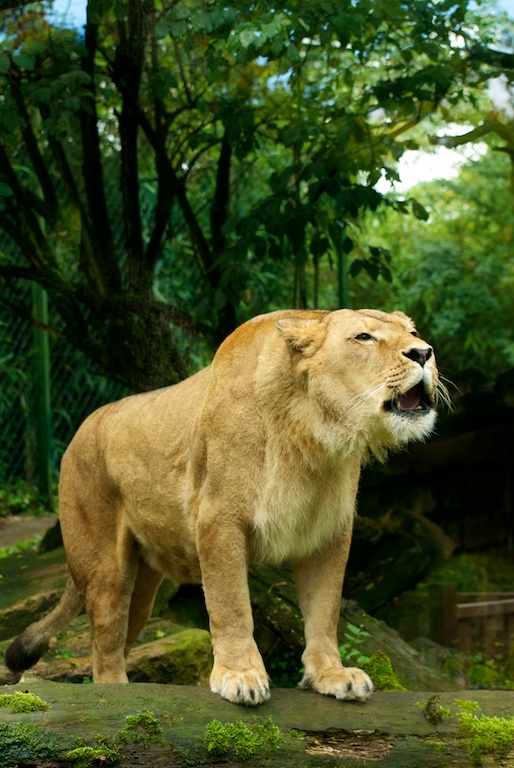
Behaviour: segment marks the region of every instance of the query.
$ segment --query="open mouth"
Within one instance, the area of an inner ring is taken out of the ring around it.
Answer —
[[[391,400],[384,403],[384,410],[396,413],[400,415],[421,415],[429,412],[433,406],[433,402],[426,392],[421,382],[404,393],[395,395]]]

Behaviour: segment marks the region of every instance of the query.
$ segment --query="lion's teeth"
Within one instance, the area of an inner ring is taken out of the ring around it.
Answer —
[[[419,406],[416,406],[415,410],[422,410],[422,406],[421,405],[417,405]]]

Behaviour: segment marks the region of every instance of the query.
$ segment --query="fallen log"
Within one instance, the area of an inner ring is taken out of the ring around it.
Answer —
[[[227,764],[233,766],[264,764],[270,768],[326,766],[332,768],[442,768],[449,765],[465,768],[471,766],[468,740],[458,731],[458,714],[464,706],[461,701],[476,702],[483,715],[512,720],[514,693],[501,691],[446,692],[438,694],[415,692],[375,693],[367,703],[343,702],[308,691],[289,689],[273,689],[271,701],[256,709],[230,704],[211,692],[206,686],[180,686],[152,684],[108,685],[71,685],[29,678],[15,686],[4,686],[1,695],[28,690],[49,705],[42,711],[16,712],[0,709],[0,733],[29,725],[35,734],[44,735],[55,747],[55,753],[40,760],[28,759],[17,764],[51,767],[76,764],[69,755],[78,748],[98,750],[90,765],[114,763],[123,766],[180,768],[189,765]],[[283,740],[276,750],[264,756],[258,753],[240,760],[230,749],[225,755],[209,754],[206,727],[213,721],[242,724],[237,732],[246,733],[260,722],[260,728],[277,727]],[[119,736],[128,733],[127,718],[134,722],[141,713],[150,713],[161,730],[157,739],[149,732],[132,730],[133,739]],[[3,744],[0,750],[0,766],[17,765],[8,761],[11,741]],[[488,763],[489,757],[484,753],[484,764],[510,766],[514,764],[512,752],[503,754],[500,762]]]

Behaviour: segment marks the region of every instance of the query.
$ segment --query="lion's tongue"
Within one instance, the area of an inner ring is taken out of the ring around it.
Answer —
[[[400,410],[408,411],[409,410],[414,410],[421,405],[422,390],[419,384],[414,387],[399,397],[398,406]]]

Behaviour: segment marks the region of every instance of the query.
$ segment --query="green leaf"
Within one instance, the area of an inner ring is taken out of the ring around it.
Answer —
[[[239,35],[239,39],[241,44],[244,48],[248,48],[251,44],[255,42],[257,38],[253,29],[244,29]]]
[[[41,41],[37,40],[30,40],[25,43],[23,51],[27,55],[35,56],[40,53],[45,52],[47,47],[45,43]]]
[[[183,20],[175,20],[169,27],[169,34],[173,36],[176,40],[184,37],[189,33],[189,27],[187,21]]]
[[[300,61],[300,55],[297,47],[294,44],[290,43],[286,47],[286,51],[289,59],[294,65]]]
[[[330,246],[330,242],[326,237],[315,235],[312,239],[310,245],[310,250],[313,256],[319,259],[321,257],[326,253]]]
[[[0,197],[12,197],[14,193],[10,186],[9,186],[3,182],[0,182]]]
[[[349,254],[353,249],[354,248],[354,244],[353,240],[349,237],[348,236],[343,240],[342,245],[342,249],[345,254]]]
[[[382,177],[382,168],[377,168],[370,172],[368,175],[367,183],[369,187],[374,187]]]
[[[162,39],[170,35],[171,30],[175,31],[168,19],[164,18],[158,21],[155,27],[155,35],[157,39]]]
[[[8,132],[14,132],[18,127],[19,123],[19,119],[18,114],[13,110],[7,109],[1,113],[1,120],[4,126]]]
[[[366,268],[366,262],[361,259],[356,259],[350,264],[349,272],[352,277],[356,277],[362,270]]]
[[[33,71],[35,67],[35,55],[25,53],[21,52],[15,55],[15,60],[18,66],[22,69],[29,71]]]
[[[412,212],[417,219],[424,221],[428,221],[429,217],[429,213],[420,203],[413,199],[411,199],[411,208]]]

